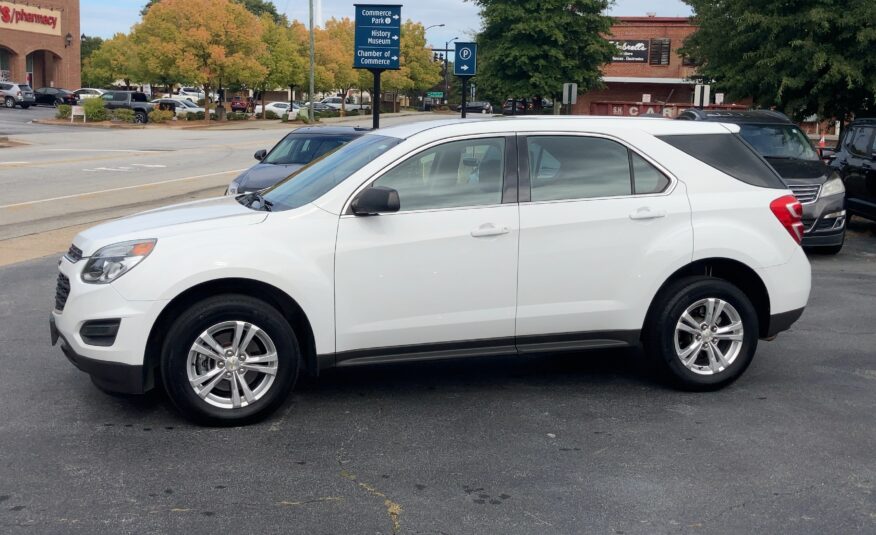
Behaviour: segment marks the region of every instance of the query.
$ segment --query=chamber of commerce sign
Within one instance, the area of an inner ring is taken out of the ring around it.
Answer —
[[[613,40],[608,41],[615,46],[617,50],[613,53],[612,62],[648,63],[649,40]]]
[[[0,1],[0,29],[7,29],[54,35],[61,35],[61,12],[32,6]]]

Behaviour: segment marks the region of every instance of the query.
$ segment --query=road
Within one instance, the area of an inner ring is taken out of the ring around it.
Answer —
[[[222,194],[230,181],[242,171],[256,163],[251,155],[259,149],[272,147],[291,127],[278,123],[230,123],[221,129],[119,129],[49,126],[28,124],[21,119],[18,133],[9,137],[23,145],[0,149],[0,265],[42,256],[65,249],[78,231],[94,223],[163,205]],[[432,113],[381,118],[383,126],[437,118]],[[0,118],[10,114],[23,119],[53,111],[49,108],[32,108],[28,110],[0,110]],[[370,127],[370,117],[358,117],[331,124]]]
[[[0,385],[4,416],[0,421],[0,533],[198,533],[219,532],[337,534],[726,533],[876,533],[876,373],[873,304],[876,297],[876,226],[857,219],[844,251],[837,257],[813,257],[814,285],[810,305],[800,322],[773,342],[762,342],[752,366],[737,383],[716,393],[681,393],[657,383],[639,351],[610,351],[530,357],[502,357],[337,370],[302,384],[273,418],[248,428],[212,429],[194,427],[177,417],[160,391],[143,398],[114,398],[101,393],[48,342],[47,322],[57,270],[54,256],[0,269]]]

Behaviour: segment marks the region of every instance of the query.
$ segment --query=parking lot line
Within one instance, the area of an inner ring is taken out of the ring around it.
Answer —
[[[56,201],[76,198],[133,189],[142,188],[159,185],[196,179],[242,172],[246,169],[238,169],[220,172],[190,176],[142,184],[81,193],[55,197],[4,205],[0,205],[0,209],[13,208]]]

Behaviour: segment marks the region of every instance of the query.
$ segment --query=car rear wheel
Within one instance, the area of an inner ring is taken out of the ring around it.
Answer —
[[[53,103],[53,105],[56,109],[59,105],[61,105],[65,103],[63,101],[59,99],[55,99]]]
[[[4,100],[4,106],[7,108],[14,108],[15,104],[14,98],[10,97],[6,97]]]
[[[661,292],[652,308],[644,338],[646,350],[661,366],[675,385],[686,390],[712,390],[723,387],[737,379],[749,365],[756,350],[758,338],[758,315],[748,297],[735,286],[725,280],[707,277],[688,277],[675,282]]]
[[[137,111],[134,116],[135,122],[139,124],[143,124],[147,123],[148,117],[146,113],[142,111]]]
[[[26,110],[27,109],[30,107],[30,104],[21,104],[21,108]]]
[[[262,419],[282,404],[297,378],[300,358],[299,347],[294,332],[279,311],[263,301],[242,295],[224,295],[207,299],[193,306],[181,315],[168,332],[161,357],[161,376],[169,396],[185,418],[208,425],[241,425]]]

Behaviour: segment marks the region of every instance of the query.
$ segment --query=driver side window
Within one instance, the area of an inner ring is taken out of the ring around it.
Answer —
[[[501,203],[504,166],[505,140],[501,138],[481,138],[445,143],[423,151],[408,159],[376,180],[372,185],[393,188],[399,192],[400,211],[423,210],[475,206],[493,205]]]

